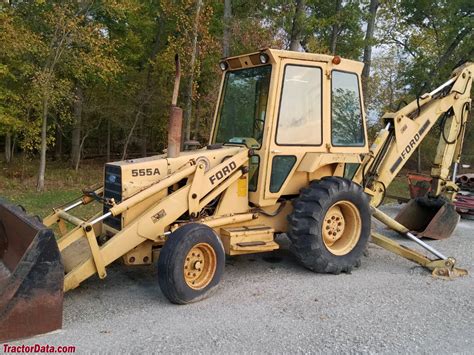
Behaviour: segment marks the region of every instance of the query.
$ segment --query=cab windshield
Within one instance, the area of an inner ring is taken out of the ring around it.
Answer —
[[[267,65],[234,71],[230,71],[226,73],[222,96],[218,113],[217,122],[217,127],[213,138],[214,143],[225,143],[244,144],[249,148],[259,148],[262,142],[264,125],[267,106],[271,69],[271,65]]]

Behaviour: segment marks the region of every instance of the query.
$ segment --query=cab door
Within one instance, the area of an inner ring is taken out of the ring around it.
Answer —
[[[264,194],[266,200],[274,200],[283,194],[297,194],[307,178],[306,173],[297,171],[297,167],[307,152],[324,152],[327,139],[323,129],[323,117],[324,113],[323,102],[328,102],[327,90],[324,86],[327,81],[323,79],[325,63],[311,61],[284,59],[282,63],[279,79],[280,86],[278,90],[276,103],[272,139],[270,143],[268,166]]]

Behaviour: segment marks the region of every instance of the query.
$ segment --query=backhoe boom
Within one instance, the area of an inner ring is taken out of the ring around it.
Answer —
[[[354,180],[364,186],[367,193],[372,196],[371,205],[379,205],[383,199],[386,189],[422,142],[437,121],[441,121],[442,130],[437,148],[437,152],[432,164],[431,175],[433,179],[432,186],[432,196],[443,196],[449,200],[453,199],[458,187],[448,179],[450,168],[453,162],[459,162],[471,100],[470,96],[474,67],[474,63],[466,63],[453,71],[452,77],[445,83],[431,92],[423,95],[396,112],[392,113],[387,113],[382,117],[386,127],[380,131],[363,162],[355,175]]]

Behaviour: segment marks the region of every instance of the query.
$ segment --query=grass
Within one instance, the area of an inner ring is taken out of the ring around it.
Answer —
[[[406,198],[410,198],[410,197],[407,178],[406,177],[404,173],[402,176],[397,176],[389,186],[386,193],[393,196],[397,196]],[[387,197],[384,199],[384,203],[390,203],[397,202],[397,200],[392,198]]]
[[[38,166],[38,162],[20,158],[9,165],[0,161],[0,197],[4,198],[16,204],[22,205],[30,214],[37,215],[44,217],[50,213],[52,208],[60,206],[69,202],[80,196],[82,189],[102,182],[103,162],[86,161],[78,172],[68,167],[68,162],[48,161],[46,171],[45,190],[42,192],[36,192],[36,177]],[[81,207],[77,210],[79,216],[83,216],[90,213],[91,208],[87,206]]]

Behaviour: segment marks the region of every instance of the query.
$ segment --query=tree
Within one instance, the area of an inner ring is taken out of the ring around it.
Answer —
[[[48,132],[48,121],[50,114],[53,110],[60,111],[65,103],[72,99],[71,90],[73,79],[80,81],[85,79],[88,75],[104,77],[115,72],[118,67],[114,57],[110,55],[111,45],[101,25],[93,21],[91,14],[93,2],[85,2],[64,1],[59,4],[46,2],[16,3],[12,5],[11,14],[18,25],[23,27],[37,39],[35,50],[31,52],[29,63],[32,67],[30,79],[32,83],[29,96],[31,117],[36,117],[35,123],[38,123],[41,136],[39,147],[40,151],[40,160],[37,183],[37,190],[42,191],[44,187],[46,164],[46,154],[48,143],[54,141],[54,136],[50,136]],[[19,40],[28,40],[26,37]]]
[[[307,4],[309,13],[309,17],[306,30],[307,34],[303,40],[305,49],[311,52],[334,54],[353,59],[359,59],[363,48],[363,40],[362,23],[363,17],[361,0],[335,1],[330,2],[322,0],[307,0]]]
[[[71,138],[71,162],[73,167],[77,170],[80,161],[81,155],[81,136],[82,122],[83,96],[83,91],[80,86],[76,86],[74,91],[75,91],[73,107],[73,126]]]
[[[334,21],[334,23],[332,26],[331,38],[330,43],[330,50],[331,54],[335,55],[336,53],[337,37],[338,39],[340,25],[339,24],[339,19],[338,21]],[[342,2],[342,0],[336,0],[335,3],[335,16],[339,18]]]
[[[303,36],[303,31],[305,16],[305,0],[295,0],[295,10],[290,34],[289,45],[289,49],[293,51],[298,51],[301,45],[300,42]]]
[[[150,102],[155,91],[153,88],[154,82],[153,76],[159,51],[163,48],[163,16],[159,13],[156,17],[152,48],[145,60],[146,64],[139,69],[140,73],[143,67],[146,68],[144,82],[141,90],[137,90],[137,108],[135,112],[133,123],[125,141],[122,154],[122,160],[126,159],[128,147],[135,129],[141,119],[142,133],[142,155],[146,155],[146,119],[149,110]]]
[[[224,24],[222,45],[223,49],[223,57],[226,57],[230,56],[230,43],[231,29],[232,7],[232,0],[224,0],[224,14],[223,18]]]
[[[189,80],[186,94],[184,116],[185,132],[184,136],[186,141],[189,141],[191,137],[191,132],[192,106],[193,93],[194,79],[196,61],[198,46],[198,31],[200,19],[200,15],[202,4],[202,0],[197,0],[196,4],[195,15],[192,34],[192,41],[191,56],[189,65],[190,69]]]
[[[442,82],[460,60],[472,58],[474,54],[472,4],[467,0],[335,0],[265,0],[259,1],[237,0],[184,0],[60,1],[26,1],[14,0],[0,4],[0,139],[5,149],[2,155],[8,161],[12,159],[13,151],[41,159],[39,189],[43,183],[47,157],[71,156],[70,167],[78,169],[83,158],[96,157],[109,159],[158,153],[166,146],[167,125],[174,70],[174,54],[179,53],[182,62],[183,76],[180,99],[186,113],[185,137],[204,141],[208,138],[222,74],[217,64],[221,57],[248,52],[267,47],[340,55],[347,58],[364,61],[363,82],[364,95],[372,132],[379,123],[376,119],[384,110],[392,110]],[[423,155],[431,154],[431,140],[423,150]]]
[[[364,52],[363,57],[364,66],[362,74],[362,84],[363,92],[365,93],[367,89],[367,83],[369,79],[370,73],[371,62],[372,54],[372,50],[376,17],[377,10],[379,6],[379,0],[370,0],[369,10],[368,13],[367,26],[365,38]]]
[[[464,60],[471,58],[474,51],[472,6],[469,1],[460,0],[444,1],[429,1],[401,0],[383,2],[377,15],[380,19],[378,26],[379,41],[385,46],[398,53],[395,58],[397,62],[395,66],[396,85],[399,89],[395,94],[395,106],[403,105],[403,102],[409,102],[425,92],[429,91],[446,80],[453,68]],[[434,156],[439,133],[435,128],[423,142],[417,164],[410,162],[412,167],[422,168],[427,166],[427,157]],[[377,76],[378,59],[373,61],[375,76]],[[383,86],[379,85],[379,91],[385,91]]]
[[[33,73],[34,67],[27,59],[33,55],[35,51],[41,44],[38,36],[33,33],[20,21],[14,15],[14,8],[10,6],[3,7],[5,8],[0,7],[0,135],[5,135],[5,149],[4,154],[7,162],[12,161],[15,142],[17,137],[29,126],[27,120],[30,109],[28,97],[25,93],[29,93],[30,79]]]

